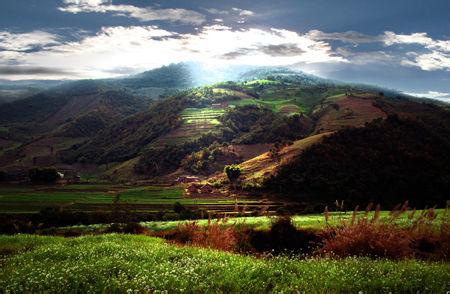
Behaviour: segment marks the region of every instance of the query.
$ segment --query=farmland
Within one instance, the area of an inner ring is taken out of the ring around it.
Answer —
[[[199,137],[204,133],[209,131],[213,131],[221,123],[218,119],[225,111],[224,109],[202,108],[185,108],[181,114],[181,119],[182,123],[180,127],[152,143],[152,146],[162,147],[165,144],[178,144],[189,141],[194,140]]]
[[[374,260],[366,258],[347,258],[339,260],[311,258],[301,259],[282,257],[264,259],[192,247],[181,247],[168,244],[164,240],[153,237],[109,234],[105,235],[73,238],[48,237],[25,235],[0,237],[1,266],[0,273],[0,288],[7,292],[131,292],[135,291],[148,292],[168,290],[172,292],[239,292],[243,289],[249,293],[276,292],[355,292],[419,292],[436,293],[445,292],[450,275],[450,268],[448,263],[418,261],[414,260],[392,261],[381,259]]]
[[[252,105],[259,105],[270,109],[275,112],[285,112],[288,106],[294,110],[288,113],[300,113],[305,111],[301,106],[297,105],[298,104],[295,100],[287,99],[263,99],[265,100],[259,99],[244,99],[232,101],[228,104],[237,106]]]
[[[129,209],[143,211],[157,211],[161,209],[172,209],[174,204],[177,202],[183,205],[206,209],[232,211],[235,205],[235,199],[225,196],[221,196],[201,197],[200,195],[191,197],[185,197],[181,186],[133,186],[106,184],[74,184],[63,186],[4,186],[0,187],[0,213],[31,213],[38,212],[44,208],[49,207],[64,207],[65,210],[82,211],[99,211],[97,210],[109,211],[113,209],[114,205],[124,206]],[[263,205],[271,204],[266,202],[262,203],[260,199],[253,199],[243,198],[238,200],[238,205]]]

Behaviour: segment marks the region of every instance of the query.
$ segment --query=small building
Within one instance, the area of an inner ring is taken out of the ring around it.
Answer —
[[[213,188],[210,184],[206,184],[204,185],[200,188],[200,192],[206,194],[212,193],[213,192]]]
[[[186,192],[189,194],[191,194],[198,193],[199,189],[199,186],[196,184],[192,184],[190,185],[186,188]]]

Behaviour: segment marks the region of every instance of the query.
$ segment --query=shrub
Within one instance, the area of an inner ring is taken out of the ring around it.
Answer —
[[[261,252],[266,252],[270,251],[276,254],[285,252],[306,253],[310,253],[318,240],[316,232],[308,230],[300,230],[295,227],[290,217],[288,216],[280,216],[274,220],[269,231],[259,231],[253,230],[249,232],[250,243],[255,250]]]

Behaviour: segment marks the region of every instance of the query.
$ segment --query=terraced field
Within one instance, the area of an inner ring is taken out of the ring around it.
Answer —
[[[186,108],[181,114],[182,124],[179,128],[160,138],[151,145],[155,147],[166,145],[164,144],[178,144],[194,140],[206,132],[213,131],[221,122],[217,119],[225,113],[225,109],[219,108]]]
[[[269,100],[263,99],[265,100],[259,99],[240,99],[242,100],[229,101],[229,105],[239,106],[250,105],[258,105],[266,107],[270,109],[275,112],[280,112],[288,114],[299,113],[305,112],[304,110],[295,100],[291,99],[277,99]]]

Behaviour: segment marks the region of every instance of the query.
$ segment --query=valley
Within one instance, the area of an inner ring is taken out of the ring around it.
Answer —
[[[1,170],[6,183],[28,182],[28,169],[53,167],[68,177],[62,180],[62,186],[47,190],[30,186],[23,196],[5,193],[2,197],[2,211],[37,212],[48,204],[45,199],[50,200],[50,204],[77,211],[98,209],[109,211],[113,202],[142,212],[169,209],[176,202],[194,207],[196,202],[207,205],[206,211],[214,211],[214,205],[223,206],[218,210],[231,212],[237,195],[257,205],[269,201],[299,204],[303,209],[314,210],[326,203],[311,182],[293,193],[286,191],[282,194],[273,192],[281,172],[292,172],[294,162],[299,161],[303,153],[312,149],[348,130],[350,136],[357,136],[358,129],[375,128],[383,121],[396,121],[388,129],[400,127],[409,120],[417,121],[416,129],[425,124],[436,126],[436,131],[425,136],[443,136],[448,130],[448,108],[424,102],[419,102],[395,92],[369,86],[332,81],[282,68],[258,68],[245,72],[236,80],[189,88],[194,82],[188,82],[190,73],[185,64],[165,67],[120,80],[89,80],[62,84],[34,96],[0,106],[0,112],[4,113],[1,136],[4,143],[0,155]],[[180,184],[176,179],[186,176],[197,178],[200,186],[211,185],[215,195],[196,199],[189,196],[190,183]],[[240,168],[239,189],[233,188],[223,170],[225,166],[234,164]],[[175,92],[157,98],[136,96],[137,90],[157,87]],[[377,198],[369,197],[348,198],[349,203],[363,205]],[[72,182],[87,186],[86,191],[75,188],[79,194],[70,195]],[[55,193],[55,197],[38,198],[42,191]],[[164,191],[172,191],[178,196],[171,198],[163,198]],[[386,140],[381,132],[369,140]],[[31,110],[20,115],[14,113],[28,106]],[[290,174],[284,178],[293,180],[286,187],[297,184]],[[99,189],[88,188],[99,183],[105,186]],[[408,133],[404,140],[413,140],[414,134]],[[339,191],[335,193],[328,200],[339,198]],[[407,200],[400,195],[393,203]],[[441,152],[448,141],[443,144],[437,152]],[[30,208],[20,206],[27,201]],[[424,134],[431,131],[424,125]],[[343,195],[350,192],[342,189]],[[277,210],[276,204],[270,211]],[[336,180],[330,178],[328,184]]]
[[[0,0],[0,294],[26,293],[207,294],[295,294],[450,293],[450,0],[341,1],[319,0],[162,1],[150,0]]]
[[[64,83],[0,105],[0,234],[0,289],[8,291],[85,291],[128,292],[132,289],[154,292],[170,289],[176,292],[238,292],[244,287],[251,292],[350,292],[356,290],[407,292],[440,292],[448,286],[449,219],[448,215],[450,127],[449,105],[412,98],[401,93],[377,87],[328,80],[284,68],[255,68],[230,81],[195,85],[185,64],[175,64],[121,79],[89,80]]]

